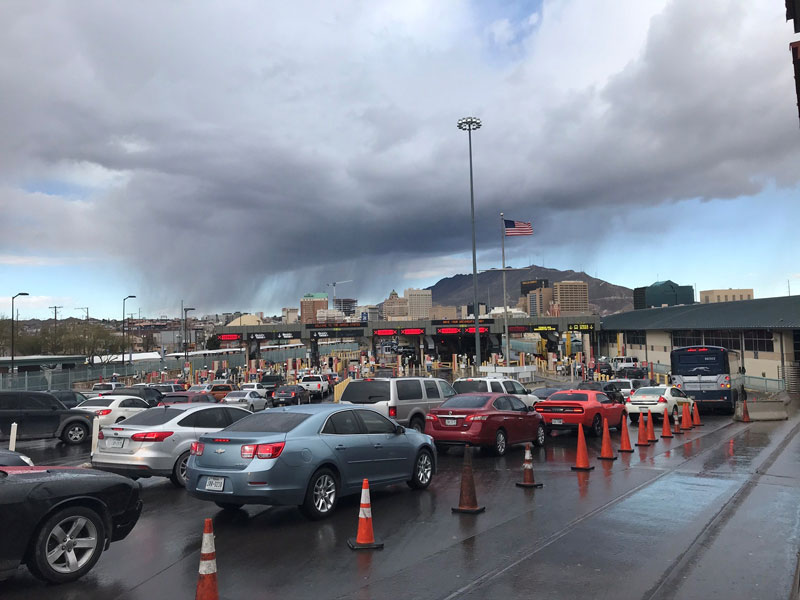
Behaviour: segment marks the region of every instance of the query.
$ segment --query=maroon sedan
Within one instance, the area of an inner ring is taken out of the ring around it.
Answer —
[[[453,396],[444,401],[438,408],[431,409],[426,418],[425,433],[433,437],[437,448],[443,450],[449,445],[469,445],[492,448],[497,455],[503,456],[510,445],[525,442],[532,442],[539,447],[545,443],[546,433],[545,425],[541,416],[514,396],[496,393],[467,393]]]

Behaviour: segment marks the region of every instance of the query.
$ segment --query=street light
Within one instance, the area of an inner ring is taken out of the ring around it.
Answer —
[[[476,349],[475,358],[475,362],[478,368],[478,374],[481,361],[480,336],[480,326],[478,298],[478,287],[476,245],[475,218],[474,197],[473,174],[472,148],[471,135],[472,131],[480,128],[482,124],[479,118],[473,117],[467,117],[458,120],[457,127],[468,132],[469,148],[470,188],[471,217],[472,231],[472,251],[473,273],[473,292],[474,298],[473,309],[475,321],[475,345]]]
[[[183,307],[184,319],[184,344],[185,362],[188,362],[188,341],[187,334],[188,336],[187,319],[187,313],[196,309],[192,307]]]
[[[126,316],[125,305],[127,299],[133,299],[137,297],[134,295],[127,295],[123,300],[123,307],[122,330],[123,343],[122,356],[122,364],[124,367],[125,361],[126,344],[125,331],[125,320]]]
[[[14,373],[15,347],[15,325],[14,321],[15,317],[14,308],[14,301],[16,297],[30,295],[26,292],[20,292],[13,296],[11,300],[11,372],[12,377]]]

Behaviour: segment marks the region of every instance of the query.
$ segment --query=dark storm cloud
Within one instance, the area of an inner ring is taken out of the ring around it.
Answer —
[[[536,222],[541,242],[555,248],[566,243],[560,225],[583,211],[630,211],[689,198],[727,198],[756,194],[769,184],[796,186],[798,157],[792,84],[779,7],[770,11],[747,2],[677,0],[645,8],[641,2],[613,2],[590,9],[582,2],[545,3],[541,18],[494,28],[463,2],[390,4],[292,3],[282,6],[257,3],[4,3],[0,9],[0,83],[4,108],[0,113],[0,198],[17,219],[0,244],[0,253],[31,246],[27,227],[34,227],[46,252],[83,252],[101,246],[140,280],[143,292],[157,306],[177,297],[202,297],[205,308],[258,308],[297,304],[297,296],[337,279],[355,279],[347,293],[381,299],[390,287],[401,289],[407,266],[462,252],[470,246],[466,135],[455,128],[457,118],[475,112],[486,124],[475,136],[477,218],[482,248],[496,244],[498,212]],[[23,182],[51,178],[88,186],[94,191],[78,201],[22,193]],[[75,239],[92,240],[76,249]]]

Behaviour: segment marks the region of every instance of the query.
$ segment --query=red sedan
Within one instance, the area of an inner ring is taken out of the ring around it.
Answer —
[[[601,437],[603,429],[603,417],[608,418],[609,426],[620,429],[625,416],[625,404],[613,400],[600,391],[588,390],[563,390],[550,395],[546,400],[540,401],[534,405],[536,412],[540,414],[550,429],[576,429],[579,423],[592,434]]]
[[[497,455],[503,456],[510,445],[525,442],[532,442],[539,447],[545,443],[546,432],[542,417],[514,396],[496,393],[479,394],[470,393],[456,395],[447,399],[437,408],[430,410],[426,418],[425,433],[432,436],[437,447],[443,449],[450,445],[471,445],[492,448]]]

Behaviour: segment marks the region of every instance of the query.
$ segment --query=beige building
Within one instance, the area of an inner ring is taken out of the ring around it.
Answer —
[[[345,319],[345,315],[343,311],[338,309],[330,309],[326,308],[316,310],[316,323],[332,323],[343,322]]]
[[[288,324],[297,323],[299,319],[299,308],[286,308],[285,306],[282,310],[282,322]]]
[[[553,283],[553,300],[559,307],[561,315],[589,313],[588,296],[588,283],[581,281],[562,281]]]
[[[749,300],[754,299],[754,294],[753,289],[735,289],[730,288],[726,289],[719,289],[699,291],[700,303],[711,303]]]
[[[407,314],[409,319],[429,319],[432,305],[432,297],[431,290],[426,290],[410,288],[404,291],[404,297],[407,301]]]
[[[392,317],[408,317],[408,299],[399,297],[399,296],[395,290],[392,290],[388,298],[383,303],[383,315],[388,321]]]
[[[430,318],[435,320],[440,319],[455,319],[459,318],[458,307],[453,306],[432,305],[430,313]]]
[[[551,304],[554,298],[554,288],[538,288],[528,293],[527,298],[527,309],[528,315],[532,317],[539,316],[545,316],[549,314]]]
[[[307,324],[316,322],[316,315],[318,310],[328,309],[328,297],[327,293],[310,293],[303,296],[300,301],[300,320],[302,324]]]

